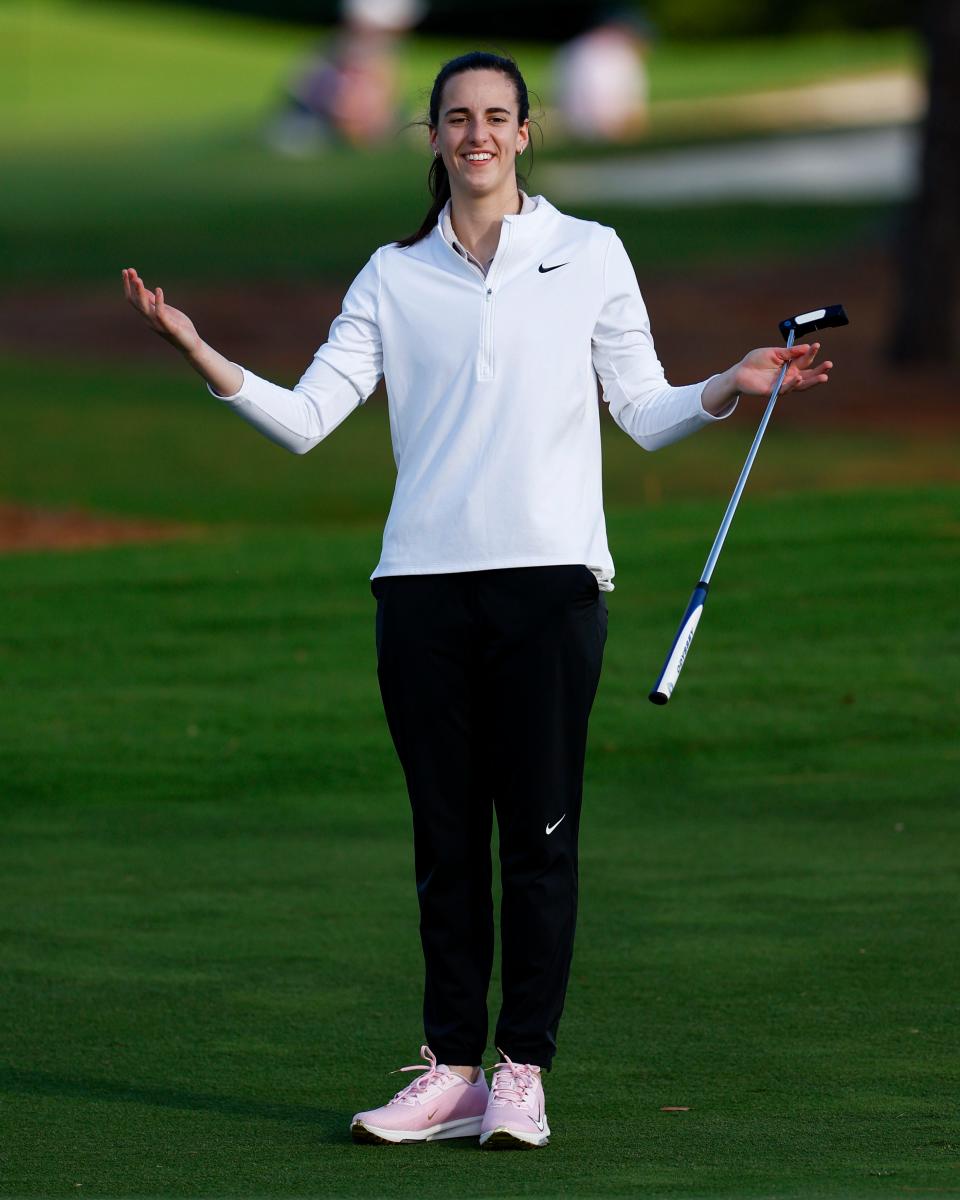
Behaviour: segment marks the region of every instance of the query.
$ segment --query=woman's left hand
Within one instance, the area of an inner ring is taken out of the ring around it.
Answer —
[[[790,349],[773,347],[765,347],[752,350],[734,367],[732,380],[734,391],[747,395],[768,396],[784,363],[789,363],[781,389],[781,394],[791,391],[803,391],[828,381],[832,363],[828,360],[815,365],[816,356],[820,348],[820,343],[796,345]]]

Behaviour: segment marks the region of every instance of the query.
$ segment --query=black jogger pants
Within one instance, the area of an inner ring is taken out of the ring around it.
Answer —
[[[487,997],[494,946],[491,858],[492,812],[496,809],[500,838],[502,1003],[493,1044],[515,1060],[550,1068],[570,970],[576,917],[578,881],[577,847],[588,719],[599,681],[608,613],[593,572],[575,564],[375,578],[370,586],[377,600],[376,633],[379,680],[387,721],[406,780],[413,816],[415,871],[425,969],[424,1024],[426,1040],[441,1063],[481,1064],[488,1037]]]

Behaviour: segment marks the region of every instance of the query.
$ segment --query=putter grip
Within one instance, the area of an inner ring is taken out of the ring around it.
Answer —
[[[649,699],[653,704],[664,705],[669,701],[690,648],[705,602],[709,587],[708,583],[700,581],[694,590],[659,676],[649,695]]]
[[[792,328],[796,339],[801,339],[808,333],[821,329],[848,325],[849,321],[843,306],[839,305],[833,305],[785,319],[779,323],[779,329],[785,340]]]

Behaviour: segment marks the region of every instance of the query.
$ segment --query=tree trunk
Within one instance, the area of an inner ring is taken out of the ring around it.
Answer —
[[[891,345],[892,359],[899,363],[943,363],[957,358],[958,340],[957,300],[960,271],[960,0],[926,0],[922,12],[923,33],[928,57],[929,105],[924,125],[919,192],[906,209],[898,248],[899,266],[899,298]]]

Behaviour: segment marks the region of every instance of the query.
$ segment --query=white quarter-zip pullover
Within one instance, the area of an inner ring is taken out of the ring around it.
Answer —
[[[597,377],[615,422],[639,444],[652,451],[717,420],[700,403],[705,382],[678,387],[668,385],[654,349],[647,314],[630,260],[615,230],[562,214],[540,195],[531,210],[503,217],[499,244],[486,276],[444,237],[444,214],[429,235],[411,247],[380,247],[351,284],[331,333],[294,389],[282,388],[243,368],[241,388],[223,400],[268,437],[297,454],[311,450],[372,393],[384,376],[397,478],[379,562],[371,577],[583,562],[595,572],[602,590],[612,590],[613,563],[607,544],[603,507]]]

